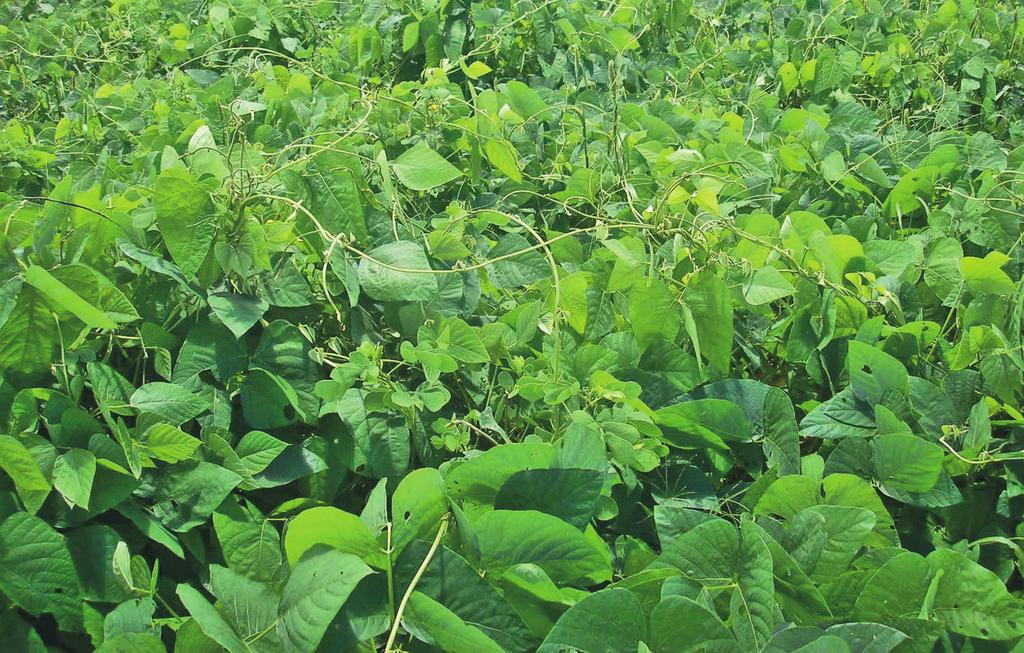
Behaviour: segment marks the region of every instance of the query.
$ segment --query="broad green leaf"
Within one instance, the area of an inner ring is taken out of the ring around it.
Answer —
[[[983,259],[969,256],[960,259],[959,266],[960,272],[969,289],[976,294],[992,294],[1005,297],[1014,295],[1016,291],[1016,286],[1007,274],[1001,268],[1009,261],[1008,257],[1000,252],[991,252]]]
[[[500,489],[507,480],[518,472],[531,469],[555,467],[558,453],[556,448],[547,443],[533,442],[524,442],[500,445],[489,449],[477,456],[459,461],[446,469],[446,481],[449,495],[454,499],[462,502],[463,506],[493,506]]]
[[[0,589],[12,603],[33,616],[48,613],[53,615],[62,630],[73,632],[82,627],[82,597],[77,575],[64,537],[41,519],[24,512],[14,512],[0,523]]]
[[[448,183],[462,176],[462,172],[442,157],[425,143],[421,142],[401,154],[396,160],[392,161],[390,165],[402,184],[414,191],[426,191]]]
[[[982,639],[1003,640],[1017,639],[1024,635],[1024,601],[1008,592],[1003,582],[995,573],[951,549],[937,549],[928,555],[927,562],[938,585],[930,610],[931,616],[940,620],[952,631],[968,636]]]
[[[240,295],[226,292],[210,293],[207,299],[212,311],[223,324],[229,328],[236,338],[243,336],[263,315],[269,309],[269,304],[262,298]]]
[[[295,564],[282,592],[277,625],[277,634],[285,649],[304,653],[313,653],[340,609],[361,579],[371,574],[371,570],[356,556],[335,550],[321,550],[308,553]]]
[[[305,510],[288,522],[284,537],[284,548],[289,564],[296,565],[305,553],[317,545],[325,544],[343,553],[355,555],[375,567],[382,568],[386,565],[383,549],[358,516],[333,507],[324,506]]]
[[[531,284],[551,277],[551,269],[549,263],[541,253],[531,247],[531,243],[523,236],[516,233],[506,233],[498,241],[487,255],[487,259],[494,262],[486,267],[491,282],[498,288],[515,288]]]
[[[751,424],[741,408],[734,403],[723,399],[708,398],[688,401],[659,409],[655,415],[655,419],[664,429],[665,435],[669,442],[677,446],[687,448],[700,448],[707,447],[728,451],[726,442],[749,442],[751,437]]]
[[[484,151],[489,162],[501,173],[510,179],[516,182],[522,182],[523,178],[517,159],[517,153],[513,146],[507,141],[503,139],[496,139],[492,138],[487,140],[484,146]]]
[[[935,487],[940,475],[945,452],[940,446],[915,435],[894,433],[878,436],[872,440],[872,457],[875,473],[879,481],[886,486],[905,492],[924,493]]]
[[[588,469],[533,469],[516,472],[500,488],[494,502],[495,509],[512,510],[537,510],[558,517],[582,530],[591,519],[595,512],[606,475],[600,471]]]
[[[94,328],[112,330],[116,329],[117,325],[105,312],[88,302],[44,269],[38,266],[31,266],[25,273],[25,282],[40,291],[53,306],[57,306],[71,313],[88,326]]]
[[[52,485],[43,474],[39,464],[22,442],[11,436],[0,434],[0,467],[14,483],[15,490],[29,512],[34,514],[39,510],[49,493]]]
[[[596,543],[571,525],[553,516],[531,510],[494,510],[483,515],[474,526],[481,554],[480,567],[496,576],[511,566],[522,563],[533,563],[540,567],[557,582],[593,584],[610,579],[610,554],[600,540]]]
[[[561,616],[538,649],[538,653],[556,653],[567,649],[576,650],[582,653],[635,653],[640,642],[646,639],[646,621],[639,601],[633,593],[624,589],[609,588],[593,593],[572,607]]]
[[[448,512],[448,503],[444,479],[436,469],[424,468],[413,471],[404,477],[395,490],[392,500],[392,512],[393,532],[391,544],[392,556],[398,556],[409,543],[418,540],[431,541],[441,525],[442,519]]]
[[[740,528],[741,537],[737,553],[737,584],[730,597],[730,626],[737,641],[743,650],[761,650],[774,632],[775,618],[774,586],[772,557],[767,546],[760,537],[756,527],[746,520]]]
[[[520,617],[503,595],[486,580],[463,557],[446,547],[440,546],[415,587],[417,591],[442,604],[461,619],[474,626],[506,650],[526,653],[533,648],[536,643]],[[410,544],[395,563],[394,574],[397,588],[406,587],[421,565],[430,547],[430,542],[418,541]]]
[[[418,639],[448,653],[500,653],[505,650],[480,630],[462,620],[459,616],[437,601],[416,590],[411,596],[403,620],[407,629]]]
[[[725,653],[740,651],[739,645],[719,617],[706,607],[689,598],[669,595],[665,597],[655,608],[650,617],[651,630],[650,641],[651,648],[654,653],[685,653],[693,651],[719,651]]]
[[[276,429],[286,427],[305,417],[297,393],[290,383],[276,374],[261,368],[253,368],[246,376],[241,388],[240,396],[242,411],[247,423],[255,429]]]
[[[241,477],[233,472],[213,463],[202,461],[190,461],[164,468],[152,481],[152,511],[168,529],[179,532],[186,532],[206,522],[231,491],[240,483]]]
[[[712,367],[724,372],[728,370],[732,351],[733,335],[733,314],[731,298],[726,284],[711,271],[705,271],[696,275],[688,282],[684,295],[684,302],[692,314],[695,322],[700,351]]]
[[[248,646],[212,604],[198,591],[186,584],[179,584],[176,590],[177,596],[204,633],[231,653],[252,653],[252,649]]]
[[[791,283],[773,266],[766,266],[754,271],[744,283],[742,291],[744,299],[751,305],[756,306],[770,303],[793,294],[795,290]]]
[[[169,463],[175,463],[190,458],[196,451],[202,443],[200,440],[169,424],[163,423],[157,423],[148,428],[144,434],[142,440],[146,453],[159,460]]]
[[[396,241],[376,248],[367,253],[367,257],[360,260],[358,267],[359,284],[368,296],[376,300],[396,302],[415,301],[433,301],[439,297],[437,277],[433,272],[421,245],[408,241]]]
[[[248,511],[235,501],[228,500],[223,503],[213,515],[213,524],[223,557],[231,569],[255,580],[266,581],[274,576],[282,562],[280,538],[276,526],[269,520],[252,515],[252,508]]]
[[[152,382],[139,387],[131,396],[129,402],[132,407],[141,412],[151,414],[172,425],[177,426],[199,415],[209,408],[207,401],[201,396],[179,385],[163,382]]]
[[[681,324],[678,305],[671,291],[659,279],[647,279],[637,283],[633,288],[630,298],[630,320],[633,332],[643,352],[651,343],[658,340],[673,341],[679,331]]]
[[[84,449],[72,448],[58,457],[54,463],[53,476],[53,485],[63,496],[70,505],[88,508],[96,471],[96,457],[92,452]]]
[[[60,336],[55,317],[41,292],[29,286],[21,289],[15,306],[0,330],[0,372],[10,382],[21,384],[32,383],[46,376],[60,345]]]
[[[153,193],[153,203],[158,226],[173,260],[186,275],[195,276],[209,254],[218,226],[217,213],[207,190],[184,168],[171,168],[162,171],[155,182]]]

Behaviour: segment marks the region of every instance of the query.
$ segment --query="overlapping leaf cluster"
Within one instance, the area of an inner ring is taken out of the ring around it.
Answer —
[[[1021,571],[1024,503],[1022,212],[1024,201],[1024,12],[1003,0],[736,0],[102,1],[13,1],[0,8],[0,615],[5,650],[204,651],[685,652],[1021,651],[1024,629]]]

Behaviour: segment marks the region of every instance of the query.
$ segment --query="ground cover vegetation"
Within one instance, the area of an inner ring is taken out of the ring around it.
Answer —
[[[203,652],[438,651],[453,653],[911,652],[1024,650],[1024,407],[1024,252],[1024,10],[1012,0],[80,0],[15,0],[0,7],[0,644],[4,651]]]

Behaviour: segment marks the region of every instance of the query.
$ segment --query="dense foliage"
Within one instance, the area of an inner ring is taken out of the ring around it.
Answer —
[[[0,7],[0,644],[4,651],[196,652],[371,651],[658,653],[1024,651],[1024,352],[1024,252],[1024,11],[1012,0],[54,0],[12,0]]]

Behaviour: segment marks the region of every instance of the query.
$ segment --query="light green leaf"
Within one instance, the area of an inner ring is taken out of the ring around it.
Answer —
[[[773,266],[765,266],[752,273],[744,283],[742,290],[744,299],[751,305],[756,306],[769,303],[793,294],[795,290],[791,283]]]
[[[17,439],[7,435],[0,434],[0,467],[12,480],[19,497],[29,512],[34,514],[39,510],[50,491],[51,487],[50,483],[43,474],[39,464],[22,442]]]
[[[222,646],[230,653],[251,653],[252,649],[247,645],[218,611],[202,594],[187,584],[178,584],[176,592],[182,603],[205,634]]]
[[[406,151],[390,164],[401,183],[412,190],[419,191],[425,191],[445,184],[462,176],[462,172],[442,157],[425,143],[421,142]]]
[[[305,510],[290,521],[285,529],[284,548],[289,564],[296,565],[305,553],[318,544],[326,544],[341,552],[355,555],[377,568],[382,568],[386,565],[384,552],[378,542],[362,520],[357,516],[334,507],[324,506]]]
[[[482,569],[497,575],[511,566],[522,563],[535,563],[557,582],[570,584],[575,583],[595,584],[609,579],[611,573],[610,554],[603,541],[594,542],[573,526],[553,516],[533,510],[495,510],[482,515],[475,525],[481,556],[480,565]]]
[[[392,520],[393,524],[392,555],[397,557],[408,543],[417,540],[431,540],[440,526],[442,518],[448,511],[448,504],[444,479],[436,469],[423,468],[414,471],[403,478],[396,489],[392,501]]]
[[[88,326],[94,328],[112,330],[117,329],[117,324],[106,313],[90,303],[44,269],[33,264],[25,273],[25,282],[34,287],[46,296],[51,304],[71,313]]]
[[[505,233],[487,255],[489,260],[502,259],[487,266],[488,275],[492,283],[499,288],[514,288],[527,285],[551,277],[551,267],[540,252],[531,248],[531,244],[523,236],[516,233]]]
[[[250,514],[256,510],[247,511],[237,502],[230,500],[222,504],[213,515],[213,526],[225,561],[231,569],[255,580],[266,581],[272,578],[282,562],[280,537],[274,524],[264,518]]]
[[[477,628],[468,624],[456,614],[442,604],[417,590],[411,596],[403,620],[406,627],[415,637],[448,653],[503,653],[504,649]]]
[[[486,141],[484,151],[488,160],[497,170],[515,182],[521,182],[523,178],[517,159],[517,153],[513,146],[507,141],[503,139],[490,139]]]
[[[681,596],[668,595],[664,597],[651,614],[651,635],[650,642],[653,653],[687,653],[693,651],[714,651],[731,652],[740,650],[737,642],[718,616],[692,599]]]
[[[218,222],[215,208],[208,192],[185,168],[174,167],[162,171],[156,181],[153,192],[153,202],[158,226],[173,260],[185,274],[195,276],[206,259],[212,246]]]
[[[53,474],[53,480],[54,486],[71,505],[88,508],[96,470],[96,457],[92,452],[84,449],[72,448],[57,458],[54,465]]]
[[[147,454],[164,462],[175,463],[190,458],[202,443],[200,440],[169,424],[163,423],[157,423],[147,429],[143,436],[142,440]]]
[[[728,371],[733,341],[733,310],[730,292],[724,281],[709,270],[698,273],[688,282],[684,295],[684,301],[692,314],[700,346],[700,350],[713,368],[723,372]]]
[[[17,302],[9,316],[0,329],[0,373],[10,381],[20,384],[28,384],[39,380],[47,374],[60,343],[60,336],[57,328],[56,319],[42,294],[34,288],[28,286],[21,289]]]

